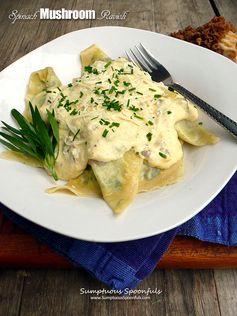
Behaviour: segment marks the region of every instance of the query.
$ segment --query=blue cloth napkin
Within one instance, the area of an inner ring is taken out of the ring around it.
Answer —
[[[177,234],[181,235],[192,236],[202,240],[228,245],[237,245],[237,172],[225,187],[219,194],[206,208],[193,218],[181,226],[167,232],[151,237],[133,241],[114,243],[102,243],[88,242],[67,237],[53,232],[43,228],[21,217],[5,207],[1,205],[1,209],[7,217],[26,231],[40,240],[56,252],[62,255],[70,260],[74,263],[84,268],[96,278],[103,282],[113,289],[121,290],[134,288],[146,277],[152,272],[174,238]]]

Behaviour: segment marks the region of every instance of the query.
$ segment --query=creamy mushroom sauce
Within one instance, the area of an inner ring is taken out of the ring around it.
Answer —
[[[85,168],[89,160],[95,160],[105,162],[121,158],[125,152],[132,148],[151,166],[166,169],[179,160],[183,156],[182,147],[175,129],[175,123],[184,119],[195,121],[198,117],[198,113],[194,105],[174,91],[170,91],[161,83],[153,82],[148,74],[124,58],[120,58],[111,62],[97,61],[91,66],[85,67],[81,78],[75,79],[68,85],[59,87],[51,91],[47,91],[47,98],[40,110],[42,116],[46,118],[46,110],[54,110],[56,118],[59,122],[60,134],[59,154],[56,163],[57,172],[62,179],[76,178]]]

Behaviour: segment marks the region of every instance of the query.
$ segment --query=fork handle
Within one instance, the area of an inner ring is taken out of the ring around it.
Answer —
[[[194,103],[198,106],[203,110],[212,118],[219,124],[226,129],[235,137],[237,137],[237,123],[216,109],[209,104],[204,101],[189,91],[187,89],[176,83],[173,83],[173,84],[169,86],[171,87],[188,99]]]

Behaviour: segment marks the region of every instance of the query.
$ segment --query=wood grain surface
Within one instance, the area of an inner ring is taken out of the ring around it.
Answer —
[[[183,270],[184,267],[197,267],[197,256],[199,260],[199,267],[235,267],[237,262],[237,252],[236,248],[223,247],[201,242],[193,239],[176,238],[159,265],[158,269],[142,282],[138,289],[159,289],[163,292],[159,295],[151,295],[149,300],[93,300],[89,294],[85,295],[80,294],[82,288],[89,289],[101,289],[106,287],[81,269],[72,269],[68,261],[58,256],[30,236],[23,233],[0,215],[0,265],[8,267],[18,259],[19,266],[24,267],[29,263],[28,267],[38,267],[39,261],[44,257],[44,267],[62,267],[66,269],[26,269],[0,269],[0,316],[17,315],[23,316],[42,315],[130,315],[236,315],[237,305],[237,270],[233,269],[225,270],[209,269]],[[0,1],[0,71],[32,50],[57,37],[72,31],[89,27],[107,25],[118,25],[145,29],[160,32],[166,34],[191,24],[197,26],[210,20],[214,15],[213,2],[216,10],[237,25],[237,2],[233,0],[216,0],[212,1],[204,0],[135,0],[131,1],[95,0],[68,0],[56,1],[43,0],[37,1],[26,0],[18,1]],[[86,20],[82,21],[66,20],[62,21],[22,20],[12,24],[8,17],[14,9],[25,14],[32,14],[41,7],[50,7],[50,9],[94,9],[98,14],[103,10],[107,9],[116,14],[129,11],[127,19],[122,21],[104,20]],[[181,269],[161,269],[165,267],[175,267]],[[16,247],[16,237],[19,242]]]

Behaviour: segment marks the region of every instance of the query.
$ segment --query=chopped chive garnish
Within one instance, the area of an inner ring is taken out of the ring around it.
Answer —
[[[138,91],[135,92],[138,94],[142,95],[144,94]]]
[[[128,63],[128,67],[133,68],[133,66],[129,64]]]
[[[58,86],[57,88],[61,93],[61,90]]]
[[[85,66],[84,68],[84,72],[85,71],[89,73],[92,73],[98,75],[99,73],[97,69],[90,66]]]
[[[110,128],[115,127],[119,127],[120,125],[120,123],[114,122],[113,121],[109,127]]]
[[[174,92],[174,88],[172,87],[168,87],[168,90],[172,92]]]
[[[73,109],[70,113],[71,116],[73,116],[79,113],[78,112],[76,109]]]
[[[203,122],[199,122],[198,125],[203,125]]]
[[[90,120],[94,120],[98,118],[100,116],[95,116],[97,117],[94,117]]]
[[[97,89],[93,92],[97,95],[100,95],[99,89]]]
[[[132,73],[130,72],[120,72],[119,75],[130,75]]]
[[[50,100],[46,101],[49,103],[52,103],[52,101]]]
[[[96,84],[101,84],[102,82],[103,81],[100,81],[96,82]]]
[[[73,86],[70,82],[68,85],[68,87],[72,87]]]
[[[123,81],[124,86],[128,86],[132,84],[129,82]]]
[[[172,111],[167,111],[167,113],[168,115],[172,113]]]
[[[128,99],[126,106],[129,107],[130,101],[130,99]]]
[[[138,109],[140,108],[137,108],[133,105],[134,106],[130,106],[129,109],[130,110],[135,112],[140,110]]]
[[[93,103],[94,102],[94,98],[92,97],[91,96],[90,102]]]
[[[148,123],[149,125],[153,125],[153,122],[149,120]]]
[[[101,125],[109,125],[110,123],[110,122],[106,120],[105,121],[102,117],[99,122]]]
[[[155,94],[154,97],[156,99],[161,97],[163,96],[159,94]]]
[[[127,90],[130,91],[128,92],[135,90],[137,88],[134,87]]]
[[[115,86],[118,86],[119,82],[118,78],[116,81],[114,81]]]
[[[159,152],[159,154],[162,158],[166,159],[167,157],[167,155],[161,152]]]
[[[109,131],[110,130],[105,129],[102,134],[103,137],[105,138],[107,135]]]
[[[93,68],[90,66],[85,66],[84,69],[84,71],[91,73],[92,73]]]
[[[115,91],[118,89],[115,87],[113,85],[109,91],[109,94],[112,94],[114,90]]]
[[[134,117],[138,118],[139,119],[143,120],[143,117],[139,116],[135,113],[134,112]]]
[[[111,85],[111,80],[112,79],[108,78],[108,81]]]
[[[48,90],[46,90],[46,93],[52,93],[52,91]]]
[[[156,92],[156,90],[151,88],[148,89],[151,91]]]
[[[146,134],[146,136],[149,142],[150,140],[151,142],[152,137],[152,133],[148,132],[150,133]]]
[[[81,92],[80,90],[80,98],[82,98],[83,94],[82,90]]]
[[[122,107],[122,105],[120,105],[118,99],[117,101],[115,100],[105,99],[102,105],[107,108],[107,110],[115,109],[113,110],[118,111],[120,112]]]
[[[121,90],[123,91],[117,91],[115,95],[117,98],[118,94],[123,94],[127,91],[125,90]]]
[[[111,65],[112,61],[107,62],[104,66],[104,68],[107,68]]]

